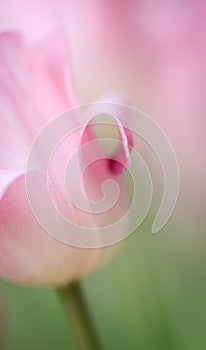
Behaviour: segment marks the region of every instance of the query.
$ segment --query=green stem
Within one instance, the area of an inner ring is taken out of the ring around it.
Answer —
[[[80,282],[74,282],[63,288],[58,290],[59,293],[65,308],[66,313],[70,317],[78,345],[78,350],[101,350],[102,348],[99,341],[92,318]]]

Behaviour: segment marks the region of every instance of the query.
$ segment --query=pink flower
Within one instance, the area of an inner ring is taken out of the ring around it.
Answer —
[[[25,185],[25,172],[26,162],[33,142],[40,131],[53,119],[76,104],[77,100],[71,73],[70,60],[62,31],[56,30],[40,40],[28,43],[19,32],[3,29],[0,33],[0,119],[0,138],[1,152],[0,175],[0,276],[13,281],[33,285],[61,285],[85,275],[106,259],[110,253],[110,249],[97,249],[93,250],[74,248],[64,244],[53,238],[39,225],[32,212],[28,202]],[[74,223],[92,228],[97,226],[96,218],[90,213],[85,213],[75,207],[72,203],[68,203],[62,190],[61,173],[66,162],[81,143],[85,142],[82,137],[82,129],[71,135],[66,143],[60,149],[58,155],[54,157],[49,174],[50,178],[51,193],[59,210]],[[117,176],[123,169],[114,161],[112,166],[108,166],[108,162],[106,158],[90,169],[87,175],[88,188],[94,195],[102,180],[113,178],[123,188]],[[118,220],[127,208],[127,196],[123,190],[117,203],[109,215],[105,214],[102,220],[106,225]],[[128,163],[126,144],[118,152],[123,163]],[[41,176],[37,170],[34,174],[34,182],[39,182],[39,191],[41,191]],[[120,121],[117,121],[120,137],[125,137],[125,132],[121,125]],[[89,126],[84,131],[84,136],[94,139]],[[100,146],[96,143],[94,152],[99,152]],[[71,122],[75,124],[75,117]]]

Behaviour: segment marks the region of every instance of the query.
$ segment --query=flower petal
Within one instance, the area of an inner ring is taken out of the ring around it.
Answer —
[[[6,190],[12,182],[16,180],[20,175],[22,175],[23,170],[6,170],[0,169],[0,201],[3,196]]]
[[[45,285],[52,286],[64,284],[71,280],[82,276],[94,268],[100,256],[100,250],[95,250],[91,251],[73,248],[59,242],[42,229],[36,220],[30,208],[25,189],[25,179],[23,175],[14,181],[8,188],[0,202],[0,273],[1,277],[17,282],[33,285]],[[41,174],[34,173],[34,182],[41,188]]]
[[[1,52],[0,61],[0,98],[1,102],[0,109],[0,124],[1,168],[23,168],[25,165],[25,160],[30,146],[35,137],[47,122],[66,110],[71,107],[70,101],[69,103],[64,76],[66,67],[68,65],[67,52],[64,41],[60,31],[56,30],[43,39],[37,44],[29,45],[18,32],[6,30],[0,33],[0,48]],[[73,100],[75,95],[73,90]]]

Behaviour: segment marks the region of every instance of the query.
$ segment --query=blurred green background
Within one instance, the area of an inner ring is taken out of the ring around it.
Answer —
[[[152,235],[143,227],[138,232],[129,237],[107,265],[84,280],[85,291],[97,324],[100,335],[105,349],[111,350],[115,349],[166,350],[206,350],[206,287],[204,246],[200,239],[190,237],[184,242],[185,236],[180,232],[169,232],[165,229],[157,235]],[[57,350],[76,349],[72,334],[70,325],[55,292],[48,289],[28,288],[20,286],[16,286],[6,282],[2,282],[5,301],[6,315],[7,322],[3,350]]]

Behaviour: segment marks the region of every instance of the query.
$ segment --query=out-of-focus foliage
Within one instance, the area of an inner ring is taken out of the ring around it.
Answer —
[[[203,247],[203,241],[198,237],[184,241],[184,234],[169,233],[166,229],[154,237],[143,226],[142,230],[130,237],[113,259],[111,263],[85,280],[85,287],[90,305],[94,314],[104,346],[105,350],[123,350],[127,349],[136,350],[204,350],[206,346],[206,291],[205,268],[206,260]],[[6,341],[2,350],[57,350],[76,349],[73,340],[70,326],[54,292],[49,290],[31,289],[4,283],[7,298],[9,318]]]

